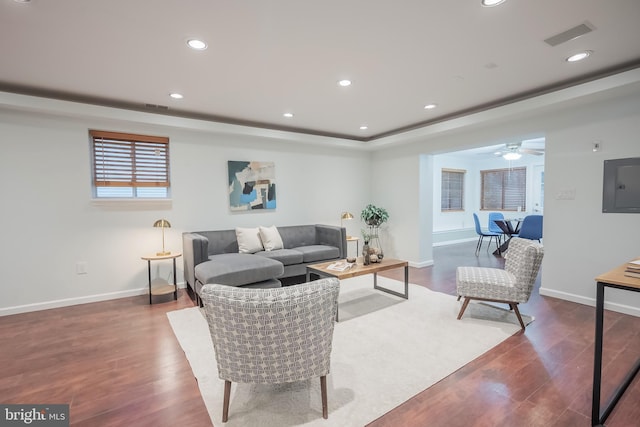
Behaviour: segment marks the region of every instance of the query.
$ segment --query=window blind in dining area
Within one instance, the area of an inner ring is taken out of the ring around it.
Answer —
[[[442,169],[441,180],[441,211],[460,211],[464,210],[464,181],[466,170],[448,169]]]
[[[526,211],[526,167],[519,167],[506,169],[486,170],[481,171],[481,185],[482,189],[481,200],[481,210],[494,210],[515,211],[519,208]]]

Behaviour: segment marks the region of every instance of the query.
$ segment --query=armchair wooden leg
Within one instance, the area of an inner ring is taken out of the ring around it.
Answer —
[[[458,315],[457,319],[460,320],[470,301],[470,299],[469,297],[465,297],[465,299],[463,303],[460,311]]]
[[[524,332],[525,329],[525,326],[522,319],[521,315],[518,308],[518,304],[516,303],[510,303],[511,308],[512,308],[516,315],[518,319],[521,326],[521,328]]]
[[[231,387],[231,381],[225,380],[224,395],[223,403],[223,407],[222,422],[227,422],[228,418],[228,413],[230,397]]]
[[[326,419],[328,418],[328,410],[327,391],[326,376],[321,376],[320,378],[321,388],[322,404],[323,418]]]

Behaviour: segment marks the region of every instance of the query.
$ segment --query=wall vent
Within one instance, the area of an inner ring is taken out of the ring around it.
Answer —
[[[565,42],[569,41],[588,33],[594,30],[595,28],[591,23],[587,22],[576,26],[561,33],[555,35],[544,40],[544,42],[553,47]]]
[[[146,102],[145,107],[151,109],[155,109],[168,110],[169,108],[168,106],[153,104],[147,103]]]

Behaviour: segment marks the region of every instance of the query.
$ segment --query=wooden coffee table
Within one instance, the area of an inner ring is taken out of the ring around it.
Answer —
[[[327,269],[327,267],[336,261],[307,265],[306,280],[310,282],[310,276],[312,273],[322,277],[334,277],[340,280],[369,274],[373,274],[373,279],[374,289],[379,290],[397,296],[408,299],[408,262],[400,260],[384,258],[382,262],[366,265],[358,264],[347,270],[343,271],[336,271]],[[388,270],[396,269],[397,268],[404,268],[404,293],[398,292],[393,290],[378,286],[377,281],[377,273]]]

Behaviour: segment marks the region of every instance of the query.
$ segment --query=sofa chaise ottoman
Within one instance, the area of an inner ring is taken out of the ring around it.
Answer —
[[[183,252],[185,280],[197,299],[201,288],[206,284],[222,284],[231,286],[254,287],[277,287],[281,285],[279,279],[306,275],[306,265],[347,257],[346,230],[341,227],[317,224],[273,227],[239,228],[230,230],[223,230],[188,232],[183,233]],[[260,241],[255,240],[255,232],[260,232],[262,237]],[[253,240],[244,239],[248,234]]]

